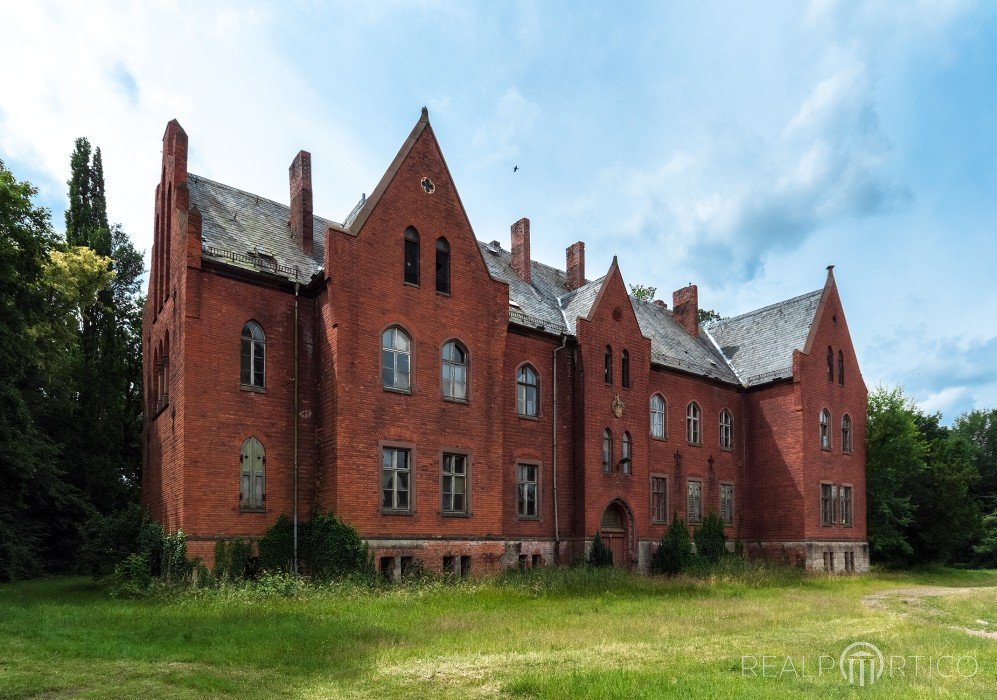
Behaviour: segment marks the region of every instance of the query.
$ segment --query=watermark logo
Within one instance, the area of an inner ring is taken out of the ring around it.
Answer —
[[[843,650],[840,656],[838,665],[842,676],[849,684],[862,686],[871,685],[883,674],[885,667],[883,654],[876,646],[870,643],[860,641],[851,644]]]

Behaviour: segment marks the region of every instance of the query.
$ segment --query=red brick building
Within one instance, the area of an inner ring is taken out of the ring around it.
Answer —
[[[730,542],[741,542],[745,551],[836,571],[866,569],[865,435],[867,395],[830,267],[823,288],[710,326],[699,324],[696,286],[676,290],[671,305],[631,298],[615,259],[602,277],[587,279],[583,242],[568,247],[564,272],[531,260],[529,220],[513,224],[511,250],[477,241],[425,111],[375,189],[341,223],[313,215],[310,155],[301,151],[290,166],[290,207],[187,173],[188,136],[175,120],[167,125],[155,210],[155,241],[143,330],[145,391],[148,407],[144,436],[143,500],[146,511],[168,529],[187,532],[191,551],[210,561],[216,538],[261,535],[281,515],[330,509],[361,532],[385,571],[398,571],[415,558],[430,570],[483,571],[569,561],[600,532],[619,562],[644,568],[674,513],[696,527],[710,510],[722,515]]]

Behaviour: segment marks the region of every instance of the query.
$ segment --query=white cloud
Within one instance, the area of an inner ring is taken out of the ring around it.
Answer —
[[[474,138],[475,148],[484,155],[483,163],[490,164],[504,161],[508,162],[510,168],[518,164],[513,162],[520,153],[520,145],[523,139],[530,131],[538,118],[539,110],[537,104],[524,97],[514,86],[504,92],[496,101],[493,114],[478,129]]]

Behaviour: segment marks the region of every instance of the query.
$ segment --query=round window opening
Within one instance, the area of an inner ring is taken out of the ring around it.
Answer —
[[[424,191],[428,194],[432,194],[435,190],[435,185],[432,180],[428,177],[423,177],[420,184]]]
[[[622,316],[622,311],[619,307],[615,307],[613,310],[612,314],[613,318],[617,321],[621,320]]]

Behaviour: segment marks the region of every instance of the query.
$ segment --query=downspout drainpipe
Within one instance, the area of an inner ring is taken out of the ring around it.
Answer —
[[[293,447],[293,575],[298,576],[298,473],[299,451],[298,445],[299,439],[299,354],[299,310],[298,306],[299,288],[299,283],[296,270],[294,289],[295,293],[294,306],[294,386]]]
[[[555,559],[559,561],[560,553],[559,520],[557,490],[557,457],[558,453],[557,432],[558,415],[557,410],[557,353],[566,347],[567,335],[562,335],[562,344],[553,351],[552,394],[553,398],[552,435],[552,456],[553,490],[554,521],[555,529]]]

